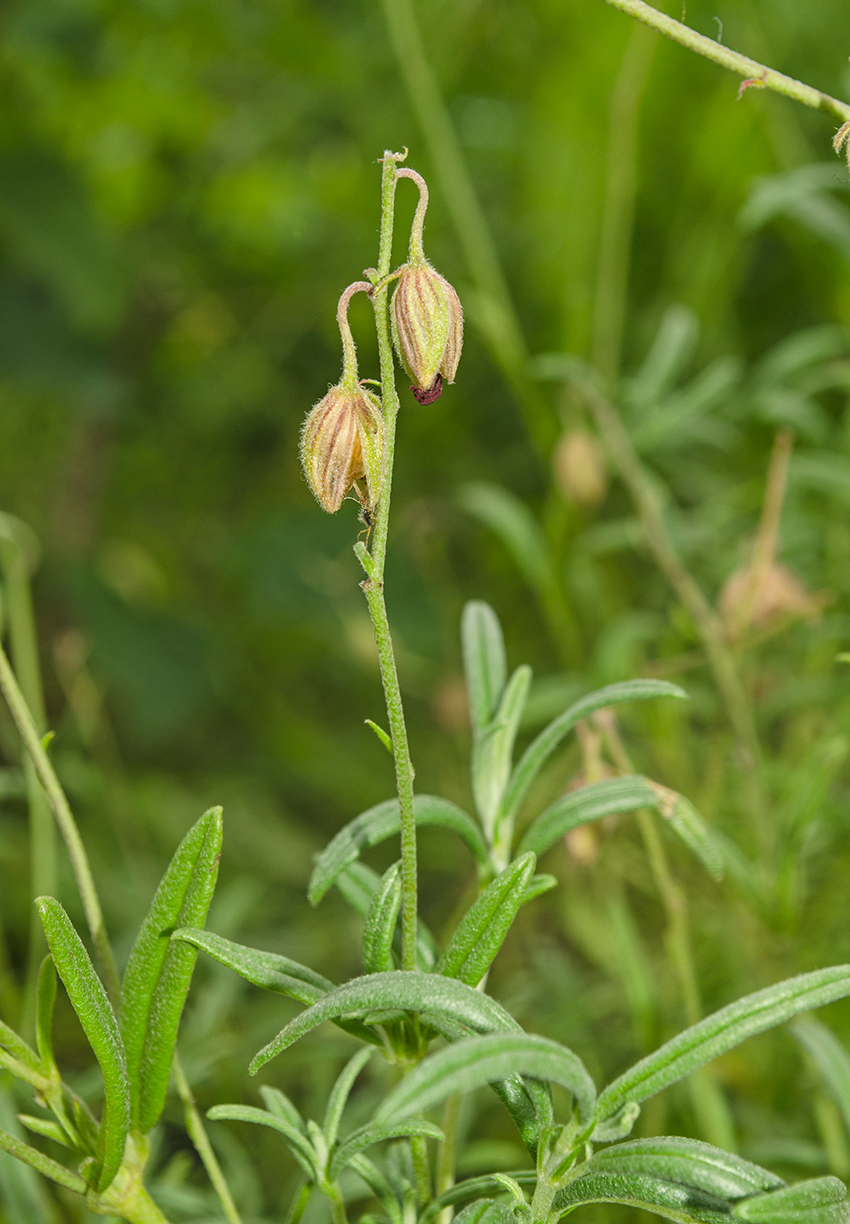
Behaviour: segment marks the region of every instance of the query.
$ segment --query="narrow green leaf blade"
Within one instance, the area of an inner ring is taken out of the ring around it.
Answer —
[[[322,1127],[329,1150],[336,1141],[342,1114],[355,1080],[375,1051],[367,1047],[359,1051],[350,1059],[337,1079],[329,1096]]]
[[[642,1209],[680,1224],[729,1224],[729,1209],[727,1201],[690,1187],[646,1174],[635,1173],[631,1174],[598,1171],[577,1179],[556,1194],[550,1219],[566,1214],[585,1204],[596,1203],[615,1203]]]
[[[532,852],[521,856],[493,880],[465,914],[452,936],[436,968],[437,973],[456,978],[471,986],[476,986],[487,970],[501,947],[518,911],[527,899],[527,892],[536,866],[536,857]]]
[[[457,1183],[432,1201],[424,1210],[421,1217],[422,1221],[431,1220],[445,1207],[472,1199],[476,1196],[503,1192],[503,1187],[491,1174],[465,1179]],[[536,1170],[519,1170],[510,1173],[510,1177],[521,1186],[535,1187],[537,1180]]]
[[[280,1089],[267,1085],[262,1085],[259,1090],[261,1096],[268,1111],[281,1119],[306,1136],[306,1127],[303,1119],[297,1109],[286,1095]]]
[[[352,1160],[369,1146],[386,1140],[414,1136],[430,1138],[440,1141],[444,1139],[444,1133],[436,1126],[421,1119],[409,1119],[402,1122],[381,1125],[371,1124],[358,1129],[342,1144],[332,1158],[329,1171],[331,1179],[335,1179]]]
[[[296,1128],[280,1117],[253,1106],[231,1105],[224,1104],[215,1106],[207,1111],[207,1117],[214,1121],[222,1120],[241,1121],[265,1126],[275,1130],[283,1136],[291,1152],[307,1176],[314,1180],[318,1178],[315,1153],[309,1140]]]
[[[81,1195],[85,1195],[88,1187],[83,1179],[62,1165],[46,1156],[36,1149],[4,1131],[0,1129],[0,1149],[19,1160],[60,1185]]]
[[[570,1171],[568,1184],[572,1184],[578,1171],[578,1179],[597,1172],[616,1174],[645,1174],[692,1187],[720,1198],[732,1201],[754,1194],[783,1188],[786,1182],[759,1166],[704,1142],[680,1137],[657,1137],[621,1143],[597,1152],[585,1163]]]
[[[49,1078],[59,1075],[54,1057],[52,1032],[54,1008],[57,988],[55,967],[52,958],[47,955],[40,966],[37,986],[36,1009],[36,1032],[39,1055],[45,1075]]]
[[[480,731],[489,724],[497,708],[506,681],[506,660],[503,634],[496,614],[489,605],[481,601],[470,601],[464,607],[461,624],[462,651],[473,730]]]
[[[364,863],[356,860],[345,868],[336,878],[335,884],[346,900],[364,920],[368,918],[374,897],[378,889],[381,877]],[[417,967],[424,971],[431,971],[438,960],[438,951],[433,937],[421,918],[417,924]]]
[[[432,974],[393,971],[359,977],[334,989],[298,1016],[255,1056],[249,1069],[252,1076],[267,1062],[324,1021],[384,1011],[409,1011],[442,1018],[465,1032],[521,1032],[519,1025],[495,1000],[457,981]]]
[[[671,798],[669,804],[665,804],[663,797],[660,803],[656,805],[661,813],[669,822],[672,828],[714,879],[719,881],[723,878],[725,870],[725,859],[721,844],[695,807],[683,796],[665,788],[657,788]]]
[[[509,779],[515,740],[527,699],[532,677],[531,667],[519,666],[507,684],[493,720],[476,734],[472,756],[472,781],[477,811],[491,843],[495,836],[496,817]]]
[[[664,696],[686,699],[688,695],[678,686],[666,681],[647,679],[613,684],[586,695],[553,720],[536,738],[527,749],[513,772],[503,807],[506,818],[514,818],[537,774],[552,753],[577,723],[599,709],[629,702],[647,700]]]
[[[512,1209],[506,1204],[487,1199],[482,1199],[468,1205],[454,1218],[455,1224],[516,1224],[516,1217]]]
[[[834,1033],[823,1023],[811,1017],[804,1017],[792,1024],[792,1032],[808,1053],[821,1075],[824,1085],[837,1104],[850,1134],[850,1054]]]
[[[160,1117],[167,1090],[180,1019],[187,995],[198,950],[189,942],[170,939],[175,928],[203,926],[216,883],[222,840],[221,807],[208,810],[187,833],[174,854],[138,932],[123,979],[119,1013],[127,1051],[133,1124],[146,1134]]]
[[[581,1121],[587,1121],[592,1114],[596,1096],[594,1084],[580,1059],[568,1048],[541,1036],[522,1033],[500,1033],[463,1039],[425,1059],[391,1092],[374,1114],[375,1123],[392,1122],[425,1111],[454,1093],[467,1092],[513,1075],[520,1075],[561,1085],[573,1093]]]
[[[250,948],[236,943],[212,932],[182,927],[174,931],[172,939],[185,941],[203,950],[220,963],[231,969],[256,986],[288,996],[306,1004],[311,1004],[334,987],[333,983],[312,970],[282,955]]]
[[[401,860],[390,867],[380,880],[367,916],[362,941],[362,954],[363,966],[366,973],[385,972],[395,968],[392,952],[393,941],[402,899],[402,883]]]
[[[850,1203],[847,1198],[847,1190],[842,1181],[835,1177],[828,1176],[803,1182],[773,1193],[757,1195],[743,1201],[734,1207],[733,1216],[750,1224],[845,1224],[850,1218]]]
[[[742,998],[687,1029],[633,1066],[604,1090],[597,1103],[596,1117],[603,1121],[616,1113],[628,1102],[640,1103],[748,1038],[780,1024],[802,1012],[819,1007],[850,994],[850,965],[839,965],[797,976]]]
[[[7,1025],[0,1020],[0,1046],[11,1054],[13,1058],[34,1073],[42,1074],[43,1069],[39,1057],[24,1040]]]
[[[524,834],[519,848],[520,852],[533,851],[539,855],[555,844],[570,830],[612,814],[627,812],[646,807],[656,807],[659,801],[658,793],[647,779],[639,775],[626,775],[589,784],[558,798],[534,820]]]
[[[383,802],[362,813],[339,831],[317,859],[308,889],[309,901],[314,905],[320,901],[342,871],[355,860],[363,849],[373,846],[397,834],[400,828],[400,820],[398,799]],[[434,796],[422,795],[414,797],[416,826],[436,825],[450,829],[464,840],[478,863],[486,863],[487,853],[479,828],[468,814],[451,802]]]
[[[40,897],[35,900],[54,964],[101,1069],[105,1090],[103,1111],[98,1139],[99,1166],[95,1186],[101,1193],[113,1180],[121,1164],[130,1121],[129,1088],[125,1052],[117,1021],[104,989],[94,970],[85,948],[61,905],[54,898]]]

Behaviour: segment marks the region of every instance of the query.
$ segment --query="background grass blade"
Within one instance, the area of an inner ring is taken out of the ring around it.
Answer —
[[[105,1094],[98,1140],[99,1165],[96,1177],[96,1188],[102,1192],[113,1180],[121,1164],[130,1121],[130,1096],[124,1048],[117,1021],[103,987],[93,968],[85,948],[60,904],[52,898],[41,897],[36,903],[56,969],[102,1071]]]
[[[469,601],[464,608],[461,621],[461,636],[466,684],[473,730],[480,733],[493,718],[505,684],[507,672],[504,641],[501,627],[493,608],[481,601]]]
[[[792,1032],[808,1053],[820,1073],[825,1088],[833,1098],[841,1113],[848,1133],[850,1136],[850,1054],[831,1029],[813,1017],[804,1017],[792,1024]]]
[[[350,1059],[337,1079],[329,1097],[323,1121],[322,1128],[328,1147],[332,1147],[337,1138],[341,1116],[356,1078],[375,1051],[368,1048],[359,1051]]]

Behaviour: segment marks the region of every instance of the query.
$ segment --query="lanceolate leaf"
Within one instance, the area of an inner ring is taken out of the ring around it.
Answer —
[[[567,1088],[574,1096],[581,1121],[588,1121],[592,1113],[596,1095],[593,1083],[581,1060],[569,1049],[550,1039],[525,1033],[500,1033],[461,1040],[425,1059],[389,1094],[375,1114],[374,1122],[393,1122],[425,1111],[454,1093],[467,1092],[515,1074],[555,1083]]]
[[[501,627],[494,611],[487,603],[472,600],[464,607],[461,624],[462,647],[471,719],[474,731],[480,731],[490,723],[502,694],[506,678],[505,648]]]
[[[519,1032],[521,1028],[495,1000],[457,981],[433,974],[394,971],[358,977],[333,990],[298,1016],[279,1033],[277,1037],[256,1055],[249,1068],[253,1075],[267,1062],[324,1021],[376,1012],[401,1010],[434,1015],[467,1032]]]
[[[592,783],[559,798],[534,820],[523,836],[519,849],[520,853],[532,851],[539,855],[549,849],[569,830],[609,815],[658,805],[658,795],[646,779],[637,774]]]
[[[307,1136],[304,1122],[299,1112],[286,1095],[281,1090],[264,1084],[259,1090],[267,1110],[287,1123],[292,1127]]]
[[[375,894],[378,889],[381,877],[367,865],[355,859],[337,877],[335,881],[336,886],[348,902],[364,920],[368,917]],[[436,964],[438,953],[433,936],[420,918],[417,924],[417,967],[427,972]]]
[[[627,1102],[641,1102],[752,1036],[784,1022],[794,1016],[850,994],[850,965],[841,965],[791,978],[738,1000],[689,1028],[632,1067],[604,1090],[597,1103],[596,1118],[604,1120],[616,1113]]]
[[[792,1027],[794,1035],[807,1051],[821,1075],[824,1085],[839,1107],[848,1131],[850,1133],[850,1054],[845,1047],[828,1027],[814,1018],[806,1017],[796,1021]]]
[[[536,864],[536,856],[532,853],[523,855],[502,872],[484,891],[467,912],[454,932],[435,972],[455,978],[475,987],[484,975],[502,945],[518,911],[527,899],[527,892]]]
[[[40,1059],[27,1043],[14,1032],[8,1025],[0,1020],[0,1046],[11,1054],[15,1060],[34,1073],[41,1074],[42,1070]]]
[[[82,1195],[86,1194],[88,1188],[84,1180],[72,1171],[13,1136],[0,1129],[0,1150],[4,1151],[66,1188]]]
[[[340,872],[357,858],[362,849],[376,845],[399,832],[400,824],[398,800],[388,800],[362,813],[340,831],[318,857],[309,885],[308,896],[311,904],[317,904],[335,881]],[[486,863],[487,853],[479,828],[468,815],[454,804],[438,797],[424,795],[414,798],[416,826],[439,825],[455,832],[465,841],[478,863]]]
[[[364,930],[362,946],[363,967],[366,973],[391,971],[394,967],[392,947],[402,896],[401,862],[399,861],[390,867],[381,879],[372,900]]]
[[[719,880],[723,878],[725,865],[722,847],[693,805],[683,796],[659,787],[662,798],[661,803],[656,805],[664,816],[668,819],[673,829],[700,861],[714,879]],[[663,795],[669,796],[670,804],[665,804]]]
[[[311,1180],[317,1180],[319,1172],[316,1166],[315,1152],[307,1137],[281,1117],[252,1106],[230,1105],[217,1105],[207,1111],[207,1117],[214,1121],[223,1120],[243,1121],[266,1126],[279,1132],[284,1137],[291,1152],[303,1170]]]
[[[489,840],[494,841],[496,817],[510,774],[515,740],[528,695],[532,674],[528,665],[516,669],[507,685],[492,721],[485,727],[476,733],[472,756],[472,782],[477,810]]]
[[[337,1079],[329,1096],[322,1127],[326,1142],[329,1148],[335,1143],[343,1110],[355,1080],[375,1050],[368,1047],[359,1051],[350,1059]]]
[[[537,774],[551,754],[577,722],[599,709],[628,702],[666,696],[686,698],[687,694],[677,686],[665,681],[646,679],[613,684],[585,696],[552,721],[536,738],[523,755],[513,773],[503,806],[503,813],[508,819],[515,816]]]
[[[95,1187],[102,1192],[112,1182],[121,1164],[130,1120],[129,1091],[125,1053],[118,1025],[105,991],[93,968],[85,948],[60,904],[51,897],[39,897],[36,903],[56,969],[102,1071],[105,1092],[102,1118],[98,1138],[99,1165]]]
[[[682,1184],[645,1174],[627,1174],[603,1171],[596,1171],[573,1182],[555,1196],[550,1219],[554,1220],[585,1204],[594,1203],[616,1203],[639,1208],[681,1224],[729,1224],[729,1206],[726,1200]]]
[[[430,1220],[446,1207],[484,1195],[503,1192],[503,1186],[490,1175],[486,1175],[464,1180],[456,1184],[430,1203],[424,1210],[421,1217],[423,1221]],[[521,1186],[533,1187],[537,1181],[537,1173],[533,1170],[513,1171],[509,1176]]]
[[[454,1217],[456,1224],[516,1224],[516,1217],[510,1206],[487,1199],[483,1199],[470,1204]]]
[[[611,1174],[647,1174],[668,1181],[682,1184],[730,1201],[754,1194],[783,1188],[785,1184],[780,1178],[752,1163],[701,1141],[676,1137],[662,1137],[637,1140],[619,1144],[596,1153],[592,1158],[572,1170],[566,1184],[574,1185],[585,1177],[600,1172]]]
[[[196,948],[186,941],[171,941],[172,932],[176,928],[203,926],[215,886],[222,843],[221,808],[213,808],[202,816],[184,838],[170,862],[136,938],[123,979],[120,1010],[121,1023],[127,1051],[133,1125],[146,1134],[160,1117],[168,1085],[178,1028],[197,955]]]
[[[217,961],[231,969],[256,986],[283,994],[306,1004],[311,1004],[334,987],[333,983],[312,970],[279,954],[245,947],[211,932],[193,929],[180,928],[173,932],[173,939],[185,941],[205,951]]]
[[[56,971],[51,957],[45,957],[40,968],[37,988],[36,1011],[36,1031],[39,1054],[45,1075],[58,1078],[58,1070],[54,1059],[52,1034],[53,1014],[56,995]]]
[[[847,1188],[837,1177],[824,1177],[800,1183],[774,1193],[754,1196],[737,1204],[733,1210],[733,1216],[750,1224],[845,1224],[850,1218],[850,1204],[847,1199]]]
[[[329,1170],[330,1177],[335,1180],[346,1166],[360,1153],[373,1144],[387,1140],[415,1135],[440,1140],[444,1138],[443,1132],[436,1126],[421,1119],[409,1119],[403,1122],[380,1125],[372,1124],[363,1127],[356,1131],[343,1142],[331,1160]]]

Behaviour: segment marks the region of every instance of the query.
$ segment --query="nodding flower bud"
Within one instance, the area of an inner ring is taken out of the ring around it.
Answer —
[[[347,318],[348,303],[355,292],[372,290],[371,283],[361,282],[349,286],[341,295],[337,315],[344,351],[343,377],[310,411],[302,428],[300,454],[304,473],[318,502],[329,514],[337,511],[356,480],[364,477],[370,506],[377,505],[383,479],[385,432],[381,403],[377,396],[364,388],[358,380],[356,353]]]
[[[304,473],[318,502],[328,513],[336,513],[357,478],[365,478],[370,505],[375,505],[378,500],[382,479],[384,444],[384,423],[379,399],[357,383],[351,387],[343,381],[332,389],[315,405],[305,421],[301,437],[301,459]]]
[[[423,256],[422,233],[428,198],[427,186],[416,172],[403,168],[398,171],[399,177],[410,177],[419,185],[420,199],[411,233],[409,260],[402,271],[392,298],[391,321],[393,340],[399,359],[414,385],[412,389],[420,403],[430,403],[440,395],[443,380],[453,383],[461,353],[463,336],[463,314],[460,300],[452,285],[433,268]]]

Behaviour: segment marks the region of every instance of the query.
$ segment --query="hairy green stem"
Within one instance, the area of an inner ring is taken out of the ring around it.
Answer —
[[[44,790],[66,844],[95,950],[104,973],[107,988],[114,1001],[118,999],[120,984],[87,854],[65,794],[43,744],[26,701],[4,650],[0,644],[0,686]]]
[[[220,1204],[225,1218],[228,1224],[241,1224],[241,1220],[223,1173],[208,1136],[180,1060],[175,1051],[172,1068],[177,1089],[184,1106],[184,1113],[187,1133],[200,1157]]]
[[[642,0],[605,0],[608,4],[634,17],[682,45],[719,65],[747,78],[745,84],[770,89],[812,108],[826,113],[844,122],[850,120],[850,106],[802,82],[787,76],[724,46],[720,42],[698,33],[682,23],[660,12]]]
[[[395,373],[387,310],[389,284],[382,283],[389,274],[392,252],[396,164],[404,156],[386,151],[383,161],[382,188],[382,208],[378,265],[373,299],[379,351],[385,434],[384,475],[374,529],[374,540],[366,581],[362,584],[374,629],[390,730],[400,811],[402,874],[402,969],[416,969],[417,897],[417,853],[413,791],[414,771],[410,755],[402,700],[384,597],[384,577],[393,468],[396,420],[399,404],[395,383]]]
[[[493,357],[505,375],[521,409],[530,437],[540,457],[547,461],[558,422],[528,372],[528,350],[490,231],[435,75],[426,56],[413,0],[383,0],[385,14],[399,69],[424,136],[476,291],[475,297],[466,304],[483,335]]]

